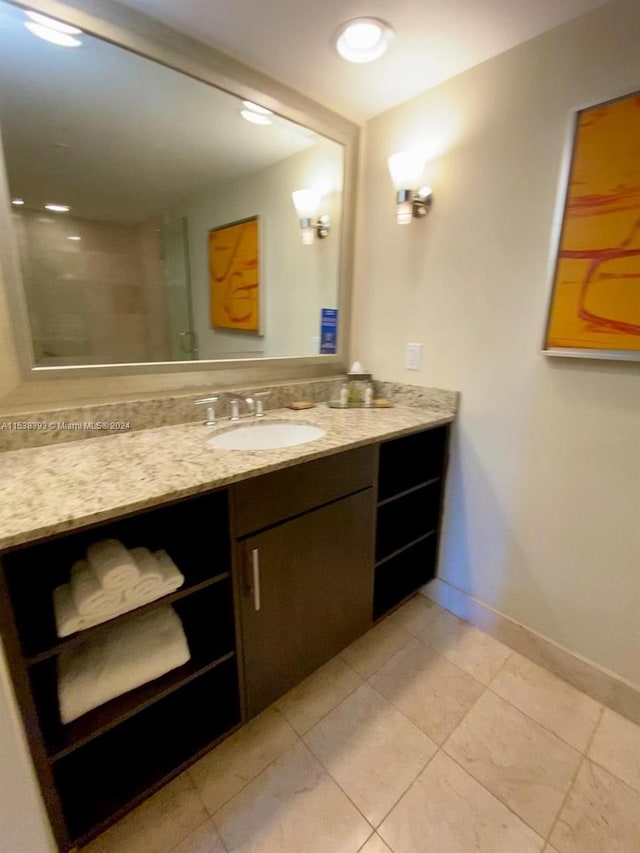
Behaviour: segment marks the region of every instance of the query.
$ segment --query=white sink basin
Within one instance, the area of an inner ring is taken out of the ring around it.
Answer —
[[[281,448],[303,444],[319,438],[325,435],[325,430],[312,425],[297,423],[262,423],[237,427],[217,435],[207,441],[207,445],[212,448],[230,450],[257,450]]]

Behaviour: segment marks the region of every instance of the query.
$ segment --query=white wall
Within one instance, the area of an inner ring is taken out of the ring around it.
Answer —
[[[47,853],[56,849],[51,834],[38,788],[12,689],[9,683],[6,662],[0,645],[0,849],[0,853]]]
[[[319,335],[321,307],[337,308],[337,286],[340,233],[339,209],[342,174],[342,152],[339,145],[321,140],[305,150],[253,175],[205,191],[172,211],[170,218],[187,217],[194,323],[201,358],[241,357],[245,354],[270,357],[312,355],[312,337]],[[260,267],[264,336],[240,331],[227,331],[210,328],[209,308],[208,233],[210,229],[255,215],[259,217],[260,249]],[[311,246],[302,246],[299,236],[298,220],[292,203],[291,191],[324,182],[331,190],[323,200],[323,211],[331,216],[333,227],[328,239],[318,240]]]
[[[548,260],[556,191],[571,110],[640,88],[640,4],[622,0],[543,35],[461,75],[368,122],[356,263],[356,292],[353,351],[379,378],[461,390],[462,404],[453,451],[440,574],[447,581],[572,650],[640,686],[640,364],[552,359],[539,355],[550,283]],[[428,166],[424,176],[434,189],[434,207],[428,219],[403,228],[394,223],[394,196],[386,165],[387,155],[431,138],[440,153]],[[418,373],[403,369],[404,345],[410,340],[424,343],[423,366]]]

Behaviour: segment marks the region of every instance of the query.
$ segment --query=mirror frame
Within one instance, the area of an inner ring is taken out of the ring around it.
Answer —
[[[338,306],[340,319],[336,355],[142,363],[56,367],[37,367],[35,362],[18,258],[17,246],[10,223],[11,209],[3,153],[0,158],[0,261],[14,333],[14,341],[21,377],[18,388],[21,397],[29,398],[28,387],[39,380],[86,380],[101,377],[128,377],[129,394],[133,389],[135,377],[140,377],[140,391],[157,390],[163,386],[175,388],[177,384],[192,385],[205,382],[222,384],[304,378],[343,373],[347,368],[353,277],[353,253],[356,185],[358,161],[359,126],[290,88],[196,40],[180,33],[132,9],[103,0],[4,0],[15,6],[40,12],[76,25],[85,32],[240,98],[260,103],[274,112],[342,145],[344,153],[343,222],[340,237],[340,260],[338,274]],[[207,370],[209,375],[195,378]]]

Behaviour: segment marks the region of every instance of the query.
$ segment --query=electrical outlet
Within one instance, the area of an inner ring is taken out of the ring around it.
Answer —
[[[421,365],[422,345],[421,343],[408,343],[406,346],[405,365],[406,369],[413,370],[419,370]]]

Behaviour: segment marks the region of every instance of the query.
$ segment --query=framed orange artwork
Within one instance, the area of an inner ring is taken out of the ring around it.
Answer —
[[[258,217],[232,223],[210,230],[208,236],[208,249],[210,288],[210,315],[211,327],[241,330],[260,333],[259,250]]]
[[[640,91],[576,112],[571,157],[555,257],[555,267],[544,346],[544,353],[554,355],[640,360]]]

